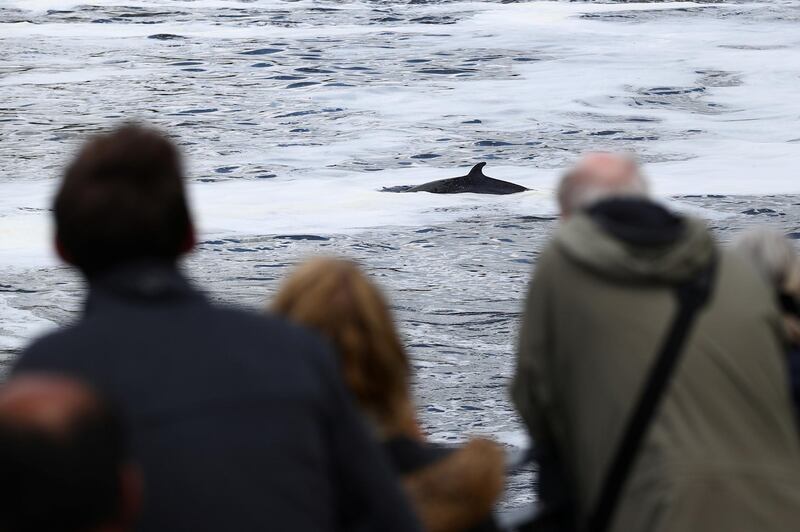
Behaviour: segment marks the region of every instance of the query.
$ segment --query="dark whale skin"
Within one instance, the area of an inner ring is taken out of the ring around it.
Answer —
[[[475,165],[468,174],[464,176],[434,181],[416,186],[401,186],[385,188],[382,191],[391,192],[427,192],[439,194],[446,194],[469,193],[500,195],[513,194],[529,190],[519,185],[485,176],[482,169],[486,165],[485,161]]]

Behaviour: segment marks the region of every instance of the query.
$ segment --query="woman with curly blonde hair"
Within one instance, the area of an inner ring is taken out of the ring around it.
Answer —
[[[389,308],[380,291],[353,261],[332,258],[318,258],[301,265],[286,280],[273,301],[272,310],[294,321],[317,331],[332,342],[338,353],[345,382],[374,429],[396,471],[401,477],[414,506],[427,530],[437,532],[465,530],[495,530],[490,517],[492,507],[502,490],[504,469],[502,452],[497,444],[477,438],[456,451],[426,442],[417,421],[410,389],[411,373],[409,362],[395,327]]]

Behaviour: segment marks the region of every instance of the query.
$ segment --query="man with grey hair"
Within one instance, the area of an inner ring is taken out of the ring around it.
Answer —
[[[649,199],[642,175],[631,158],[608,154],[588,154],[566,175],[558,192],[563,221],[549,246],[540,255],[525,304],[512,389],[512,399],[539,450],[539,501],[548,513],[580,530],[715,532],[787,531],[800,524],[800,444],[793,418],[781,338],[778,333],[780,317],[771,291],[743,259],[719,248],[703,222],[670,211]],[[662,361],[672,361],[665,371]]]
[[[580,210],[609,197],[647,197],[649,188],[636,162],[632,157],[603,152],[594,152],[586,155],[571,169],[562,178],[557,191],[557,198],[562,217],[567,218]]]

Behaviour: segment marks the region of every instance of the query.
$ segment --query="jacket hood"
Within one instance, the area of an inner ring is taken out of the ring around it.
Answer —
[[[474,439],[462,447],[430,465],[410,474],[404,475],[404,485],[426,531],[431,532],[452,532],[465,530],[485,522],[490,517],[493,506],[501,494],[504,482],[504,453],[499,445],[484,439]]]
[[[628,282],[658,282],[673,283],[686,280],[710,261],[714,253],[714,241],[704,223],[697,219],[677,215],[650,200],[621,198],[604,201],[567,221],[559,230],[555,238],[557,245],[575,262],[605,277]]]

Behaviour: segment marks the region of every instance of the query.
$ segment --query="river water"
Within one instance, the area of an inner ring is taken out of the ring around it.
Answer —
[[[49,201],[61,168],[85,136],[124,120],[143,120],[168,130],[187,155],[192,201],[201,232],[200,248],[186,263],[187,272],[217,300],[262,308],[293,264],[316,253],[343,255],[359,260],[388,292],[416,370],[416,395],[426,430],[437,441],[459,441],[467,434],[488,434],[512,447],[525,445],[525,436],[506,398],[522,295],[537,255],[555,226],[552,190],[561,171],[586,149],[632,150],[645,164],[657,194],[676,207],[708,218],[721,240],[754,223],[769,223],[800,237],[797,165],[800,155],[800,9],[798,2],[654,2],[650,3],[383,1],[102,1],[0,0],[0,357],[6,365],[32,336],[75,318],[85,289],[80,279],[56,261],[50,250]],[[486,175],[520,183],[533,190],[508,197],[382,193],[381,188],[459,175],[479,161],[487,161]],[[506,503],[513,506],[527,499],[529,476],[515,477]]]

